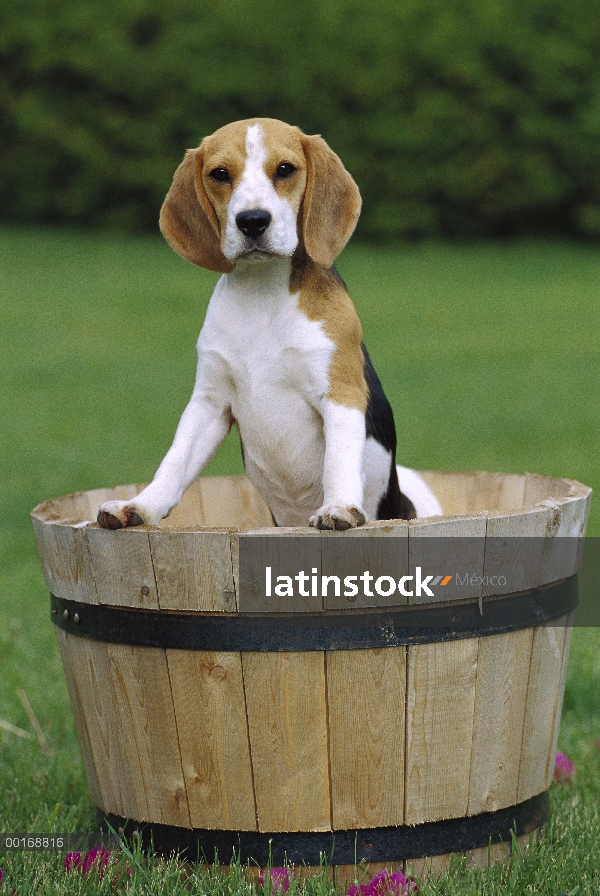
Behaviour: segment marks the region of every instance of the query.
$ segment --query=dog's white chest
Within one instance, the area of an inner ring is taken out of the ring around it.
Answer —
[[[276,515],[279,500],[289,507],[291,495],[303,520],[307,510],[319,506],[322,490],[322,474],[325,445],[320,403],[328,391],[328,372],[335,345],[325,333],[320,322],[310,321],[298,306],[298,296],[289,294],[287,280],[271,282],[267,278],[246,291],[234,278],[223,277],[215,290],[198,344],[200,361],[220,379],[241,435],[247,474],[262,493],[270,493],[272,509]]]

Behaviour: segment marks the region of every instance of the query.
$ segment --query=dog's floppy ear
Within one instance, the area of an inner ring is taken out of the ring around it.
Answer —
[[[330,268],[354,231],[361,210],[361,197],[357,186],[340,159],[320,136],[301,136],[307,163],[307,183],[304,200],[302,229],[305,248],[311,259],[317,264],[325,268]]]
[[[203,150],[201,145],[197,150],[188,150],[184,159],[175,172],[172,184],[161,208],[159,224],[162,233],[171,247],[184,258],[194,264],[212,271],[227,273],[233,270],[233,266],[222,253],[220,246],[218,220],[207,198],[202,181]]]

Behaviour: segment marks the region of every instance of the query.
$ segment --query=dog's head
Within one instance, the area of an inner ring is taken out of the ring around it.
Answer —
[[[203,140],[197,149],[188,151],[176,173],[161,210],[160,229],[174,250],[192,263],[214,271],[230,272],[239,260],[258,261],[274,256],[289,257],[300,244],[316,264],[329,269],[352,234],[360,213],[361,201],[358,188],[338,157],[320,136],[307,136],[297,128],[273,119],[260,118],[230,123]]]

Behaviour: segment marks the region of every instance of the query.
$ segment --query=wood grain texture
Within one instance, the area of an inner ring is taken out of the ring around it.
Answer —
[[[126,758],[124,743],[126,732],[121,729],[115,715],[115,695],[112,687],[107,644],[86,640],[57,630],[62,660],[74,714],[78,737],[92,799],[105,811],[125,817],[136,817],[137,802]]]
[[[97,524],[84,530],[89,544],[99,604],[137,607],[145,609],[158,609],[159,605],[147,527],[139,527],[111,530],[101,528]]]
[[[272,528],[232,534],[232,556],[238,608],[244,613],[263,612],[283,613],[318,612],[324,608],[320,587],[315,595],[310,584],[305,589],[310,593],[301,597],[297,584],[294,589],[294,597],[277,595],[278,576],[292,576],[295,570],[303,569],[306,575],[312,576],[311,570],[321,568],[321,538],[319,532],[312,528]],[[267,598],[265,591],[265,567],[270,565],[272,572],[272,594]],[[243,582],[240,577],[240,554],[244,559]]]
[[[63,522],[43,522],[32,515],[32,521],[46,586],[51,593],[63,598],[89,603],[98,603],[90,551],[84,529],[72,526]]]
[[[546,777],[547,787],[552,783],[554,772],[557,747],[565,688],[568,664],[575,612],[573,611],[560,621],[565,627],[565,640],[564,642],[560,677],[558,686],[557,703],[554,715],[550,754]]]
[[[242,656],[244,682],[259,830],[264,831],[323,831],[331,829],[328,759],[327,712],[325,696],[324,653],[315,651],[300,653],[247,653]]]
[[[329,651],[326,656],[330,741],[331,786],[334,829],[364,828],[401,825],[404,817],[404,752],[405,730],[406,652],[404,646],[371,650]]]
[[[533,628],[519,631],[484,637],[479,640],[475,705],[473,725],[473,739],[468,809],[466,814],[473,815],[496,810],[516,804],[528,678],[533,637]]]
[[[409,573],[414,576],[416,567],[421,567],[423,576],[452,575],[452,580],[445,586],[436,586],[432,597],[424,593],[420,596],[415,592],[413,597],[408,598],[408,604],[431,603],[476,597],[480,597],[482,589],[480,580],[483,575],[487,515],[482,515],[449,520],[444,519],[418,520],[409,522]],[[459,584],[457,574],[469,573],[469,584]],[[471,581],[471,576],[475,576],[475,581]]]
[[[549,508],[549,535],[544,544],[540,582],[544,584],[575,574],[580,568],[583,552],[583,541],[585,536],[591,501],[591,490],[573,482],[566,497],[547,500],[541,503]]]
[[[158,648],[143,648],[126,645],[107,644],[110,681],[114,697],[112,724],[116,725],[121,733],[122,758],[130,783],[130,806],[124,815],[139,820],[191,828],[190,817],[180,754],[170,682],[165,651]]]
[[[445,516],[466,515],[470,516],[486,511],[517,512],[524,507],[525,477],[513,474],[490,473],[483,471],[460,472],[419,471],[440,502]]]
[[[538,506],[517,514],[500,514],[488,517],[485,552],[483,596],[524,591],[538,587],[542,574],[542,560],[549,519],[549,509],[544,506]]]
[[[195,529],[207,526],[204,510],[203,495],[200,480],[195,479],[184,493],[181,500],[158,525],[158,530]]]
[[[257,830],[256,815],[241,663],[239,653],[169,650],[167,656],[178,734],[192,826],[198,828],[229,830]]]
[[[231,551],[231,540],[228,532],[210,532],[154,531],[148,533],[153,566],[157,588],[158,602],[161,609],[206,611],[215,612],[235,612],[236,606]]]
[[[201,477],[198,481],[200,485],[205,525],[209,527],[230,527],[242,530],[274,526],[271,514],[263,500],[250,481],[244,476],[228,476],[226,477]]]
[[[405,823],[413,824],[466,815],[469,797],[469,771],[471,764],[473,713],[474,708],[478,646],[478,639],[467,639],[458,641],[421,645],[408,648],[408,663],[406,713],[406,752]]]
[[[90,702],[93,698],[93,692],[89,685],[85,667],[86,663],[85,651],[81,650],[82,644],[81,640],[68,634],[60,629],[56,628],[57,639],[64,671],[78,739],[91,798],[98,807],[104,806],[104,794],[98,775],[94,753],[98,748],[93,739],[95,735],[94,727],[90,729],[86,722],[86,715],[91,709]]]
[[[527,473],[524,478],[525,480],[524,508],[530,508],[542,501],[549,498],[559,498],[568,494],[569,486],[567,480],[552,477],[548,477],[536,474]]]
[[[521,802],[546,790],[551,764],[553,760],[552,751],[556,720],[560,708],[559,687],[562,679],[563,661],[567,631],[566,626],[547,625],[537,627],[534,631],[524,724],[517,798]]]
[[[342,582],[345,576],[359,576],[368,570],[376,579],[382,575],[388,575],[397,580],[408,572],[408,523],[399,521],[378,521],[362,527],[341,532],[323,531],[320,536],[322,562],[321,571],[323,575],[338,575]],[[341,588],[340,597],[329,589],[323,601],[323,609],[355,609],[361,607],[397,606],[407,603],[407,598],[398,593],[397,589],[388,595],[378,594],[371,583],[372,596],[365,595],[363,587],[359,587],[359,594],[350,598],[344,596],[344,591],[349,589]]]

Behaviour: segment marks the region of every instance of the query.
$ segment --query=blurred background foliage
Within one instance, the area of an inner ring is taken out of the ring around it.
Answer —
[[[484,237],[530,234],[600,237],[600,3],[583,0],[292,0],[211,0],[211,4],[194,0],[11,0],[0,7],[0,218],[11,222],[89,224],[132,230],[155,229],[159,207],[185,149],[230,120],[255,116],[279,117],[311,133],[322,133],[357,180],[365,201],[359,231],[365,239],[389,240],[422,236]]]

